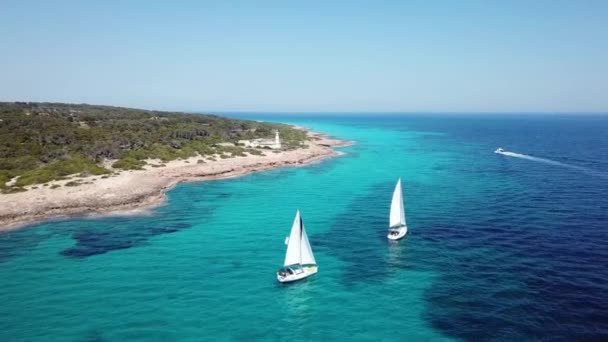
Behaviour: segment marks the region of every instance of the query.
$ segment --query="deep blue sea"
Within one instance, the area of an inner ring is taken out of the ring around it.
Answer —
[[[357,143],[342,149],[347,155],[305,167],[279,169],[234,179],[180,185],[168,193],[168,203],[144,217],[81,218],[45,223],[0,235],[0,341],[161,341],[238,340],[305,341],[309,340],[428,341],[458,340],[471,341],[608,341],[608,116],[562,115],[352,115],[282,115],[248,114],[249,118],[295,123]],[[318,275],[291,285],[278,285],[274,273],[282,266],[285,250],[284,240],[299,207],[320,269]],[[385,237],[392,190],[399,176],[403,181],[409,235],[398,243],[388,243]],[[524,156],[514,157],[492,153],[498,146]]]

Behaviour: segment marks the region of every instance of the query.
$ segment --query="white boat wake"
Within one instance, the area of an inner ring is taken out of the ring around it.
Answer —
[[[596,176],[604,178],[608,178],[608,173],[595,170],[580,166],[573,165],[552,160],[544,158],[536,157],[518,153],[506,151],[500,148],[494,152],[502,155],[512,157],[534,161],[551,165],[558,166],[580,171],[590,175]]]

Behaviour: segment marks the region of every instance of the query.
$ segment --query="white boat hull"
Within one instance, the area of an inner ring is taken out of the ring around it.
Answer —
[[[277,274],[277,280],[282,283],[285,283],[292,282],[306,278],[313,275],[317,273],[318,269],[319,268],[315,265],[313,266],[305,266],[300,269],[294,270],[296,271],[292,274],[287,274],[283,276],[278,273]]]
[[[407,227],[402,227],[394,229],[389,229],[389,231],[387,235],[387,238],[390,240],[397,240],[401,239],[406,235],[407,231]]]

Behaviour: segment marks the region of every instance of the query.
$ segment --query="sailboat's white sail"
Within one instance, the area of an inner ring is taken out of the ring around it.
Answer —
[[[303,223],[302,225],[302,231],[301,252],[301,264],[316,264],[316,262],[310,245]]]
[[[306,233],[302,221],[299,210],[298,210],[296,214],[290,235],[286,240],[288,246],[284,263],[285,266],[296,264],[316,264],[312,250]]]
[[[401,179],[399,179],[396,185],[393,195],[391,204],[389,226],[390,228],[397,227],[406,226],[403,199],[401,183]]]
[[[295,217],[292,227],[290,235],[288,239],[287,250],[285,259],[284,266],[296,264],[299,264],[301,260],[301,219],[299,210],[298,210]]]

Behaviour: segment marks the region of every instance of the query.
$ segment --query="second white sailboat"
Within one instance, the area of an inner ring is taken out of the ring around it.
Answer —
[[[401,182],[401,178],[399,178],[393,193],[390,211],[389,220],[389,228],[387,238],[390,240],[398,240],[402,238],[406,235],[407,231],[407,227],[405,217],[403,198]]]

